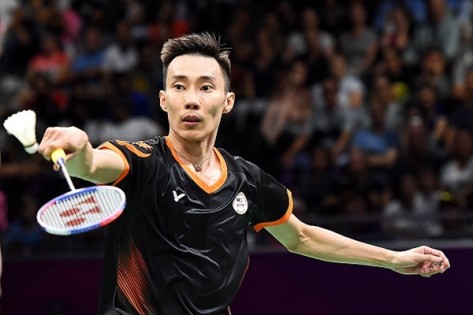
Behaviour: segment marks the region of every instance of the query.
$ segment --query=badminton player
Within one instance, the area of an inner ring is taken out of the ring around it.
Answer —
[[[248,225],[257,230],[266,229],[291,252],[331,262],[354,264],[387,268],[398,273],[431,276],[443,272],[450,267],[449,261],[441,251],[424,246],[405,251],[393,251],[353,240],[320,227],[306,225],[292,213],[293,203],[291,192],[280,183],[252,163],[214,146],[221,117],[232,110],[236,97],[230,90],[230,67],[229,52],[214,35],[202,32],[168,40],[163,46],[161,54],[165,83],[164,89],[159,92],[160,107],[167,113],[170,127],[167,136],[135,142],[115,140],[107,142],[97,148],[93,148],[86,133],[74,127],[57,128],[53,127],[47,129],[39,146],[39,152],[48,160],[55,149],[62,148],[67,152],[67,166],[71,175],[99,184],[113,184],[123,189],[127,197],[127,205],[122,215],[108,227],[104,271],[100,301],[100,314],[230,314],[229,307],[241,283],[249,261],[246,234]]]

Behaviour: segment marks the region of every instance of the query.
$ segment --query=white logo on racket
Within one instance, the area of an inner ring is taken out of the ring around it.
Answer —
[[[239,192],[233,201],[232,205],[235,212],[241,215],[245,213],[248,209],[248,202],[246,197],[244,193],[243,192]]]
[[[186,195],[183,193],[182,193],[178,195],[177,196],[177,192],[174,190],[173,191],[174,201],[177,202]]]

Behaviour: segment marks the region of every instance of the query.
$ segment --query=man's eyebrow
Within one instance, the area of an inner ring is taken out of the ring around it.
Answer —
[[[204,81],[216,81],[217,79],[217,78],[211,75],[203,75],[199,77],[199,80]],[[188,76],[184,75],[173,75],[171,78],[175,80],[188,80],[189,78]]]

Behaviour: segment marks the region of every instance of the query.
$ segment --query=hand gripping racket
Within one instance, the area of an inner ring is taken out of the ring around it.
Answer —
[[[69,174],[65,165],[65,153],[63,149],[59,149],[54,151],[51,157],[53,162],[58,164],[64,175],[69,186],[70,191],[49,201],[41,207],[37,214],[37,220],[40,225],[46,232],[56,235],[71,235],[86,232],[104,226],[108,224],[120,216],[126,204],[126,198],[124,192],[117,187],[104,185],[76,189],[73,184]]]

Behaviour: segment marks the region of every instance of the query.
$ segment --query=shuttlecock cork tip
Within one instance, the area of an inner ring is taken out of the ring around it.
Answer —
[[[14,114],[10,116],[5,120],[3,125],[7,132],[17,138],[22,144],[24,148],[27,153],[32,154],[36,153],[38,146],[35,129],[36,127],[36,115],[34,111],[30,110],[24,110]]]

